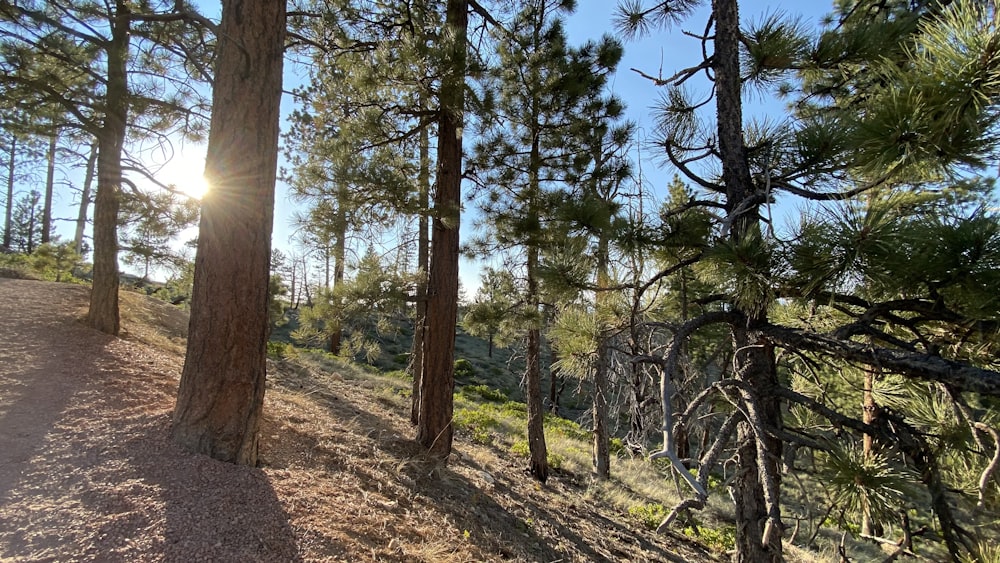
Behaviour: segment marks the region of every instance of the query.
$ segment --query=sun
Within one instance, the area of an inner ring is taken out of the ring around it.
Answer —
[[[165,165],[158,175],[159,179],[165,184],[174,187],[177,191],[195,199],[201,199],[209,189],[209,185],[203,174],[204,168],[204,158],[177,158]]]

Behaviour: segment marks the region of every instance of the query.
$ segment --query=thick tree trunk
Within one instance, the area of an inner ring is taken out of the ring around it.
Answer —
[[[98,137],[98,159],[97,164],[98,180],[94,208],[93,245],[93,274],[91,298],[87,319],[90,326],[105,333],[117,335],[120,327],[118,295],[119,283],[117,227],[122,177],[121,159],[125,137],[128,106],[127,73],[126,65],[129,43],[129,14],[126,0],[117,0],[113,22],[112,38],[107,50],[108,79],[105,97],[105,119]]]
[[[429,270],[424,362],[420,384],[420,401],[416,440],[433,455],[443,458],[450,455],[453,437],[454,352],[459,278],[459,237],[465,85],[468,14],[468,2],[464,0],[448,0],[445,25],[449,42],[448,66],[440,88],[440,107],[437,176],[437,185]]]
[[[430,154],[429,132],[426,127],[420,130],[420,167],[418,175],[419,201],[418,234],[417,238],[418,274],[415,290],[416,303],[415,308],[414,333],[411,351],[410,368],[413,379],[411,401],[411,423],[416,424],[419,416],[420,388],[423,366],[424,335],[427,310],[427,277],[429,269],[429,234]],[[490,357],[492,357],[492,340],[491,338]]]
[[[87,162],[81,195],[81,199],[77,218],[74,239],[74,245],[76,252],[82,256],[84,252],[84,234],[87,221],[89,205],[90,205],[92,187],[96,167],[98,151],[98,146],[97,142],[92,142],[90,152]]]
[[[713,0],[715,31],[713,66],[715,76],[719,151],[722,163],[722,177],[726,190],[726,207],[730,224],[729,237],[736,242],[759,230],[757,204],[749,204],[748,199],[755,196],[743,142],[741,84],[739,64],[739,48],[740,32],[737,0]],[[778,486],[780,481],[781,442],[765,434],[763,429],[752,427],[751,421],[740,422],[738,433],[737,474],[732,488],[736,507],[736,562],[755,563],[779,562],[783,560]],[[774,393],[769,393],[778,383],[772,348],[758,328],[766,324],[766,312],[739,311],[747,320],[744,326],[733,326],[734,360],[734,375],[753,389],[750,398],[760,422],[776,429],[781,429],[780,404]],[[766,311],[766,304],[755,304],[762,311]],[[751,405],[746,403],[743,411],[750,411]]]
[[[6,205],[3,238],[3,248],[7,250],[11,250],[12,238],[12,214],[14,203],[14,175],[16,170],[15,161],[17,150],[17,137],[12,134],[11,137],[7,175]]]
[[[54,132],[50,135],[47,156],[47,172],[43,205],[42,222],[41,243],[45,244],[50,242],[52,230],[52,207],[54,191],[56,155],[58,137],[57,133]]]
[[[212,188],[203,196],[186,359],[173,418],[172,439],[186,449],[229,462],[252,465],[257,463],[259,422],[264,398],[266,344],[269,328],[267,309],[275,181],[276,177],[283,53],[285,33],[285,3],[268,0],[223,0],[213,95],[213,107],[205,175]]]

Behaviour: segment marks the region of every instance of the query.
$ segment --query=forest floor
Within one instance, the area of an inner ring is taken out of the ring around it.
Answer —
[[[89,291],[81,286],[0,278],[0,561],[269,561],[419,561],[436,562],[495,561],[662,561],[690,563],[725,559],[678,534],[656,535],[613,508],[586,496],[588,476],[558,472],[541,486],[524,472],[524,461],[457,437],[453,456],[445,464],[423,457],[404,408],[379,396],[377,385],[331,373],[322,373],[283,362],[269,365],[259,468],[240,467],[182,451],[167,437],[183,357],[186,314],[172,305],[122,291],[123,338],[111,338],[82,325]]]

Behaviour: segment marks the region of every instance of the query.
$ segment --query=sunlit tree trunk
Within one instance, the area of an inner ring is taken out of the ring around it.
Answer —
[[[223,0],[218,42],[212,113],[205,174],[211,189],[203,196],[186,359],[173,418],[172,439],[186,449],[234,463],[253,465],[257,463],[259,426],[265,389],[266,343],[269,330],[268,309],[269,271],[277,157],[285,23],[285,3],[268,0]]]
[[[424,358],[420,387],[420,403],[416,439],[433,455],[444,458],[451,453],[453,435],[452,421],[454,380],[454,354],[459,278],[459,234],[462,168],[462,136],[464,107],[468,16],[468,2],[464,0],[448,0],[445,29],[449,44],[448,63],[440,88],[440,104],[437,177],[429,272]]]
[[[107,50],[107,80],[104,122],[98,135],[97,188],[94,206],[93,245],[93,276],[91,297],[87,319],[90,326],[108,334],[118,335],[120,325],[118,295],[119,280],[117,228],[122,178],[121,160],[124,146],[128,105],[127,72],[126,64],[129,47],[129,18],[128,3],[124,0],[116,0],[112,27],[112,37]]]

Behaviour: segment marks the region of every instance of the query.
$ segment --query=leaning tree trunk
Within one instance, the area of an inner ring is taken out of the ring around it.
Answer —
[[[55,175],[56,154],[58,135],[54,130],[50,136],[47,157],[47,172],[43,205],[41,243],[45,244],[50,242],[52,229],[52,208],[54,191]]]
[[[455,332],[457,321],[459,258],[459,232],[461,197],[462,137],[465,91],[466,57],[466,39],[468,23],[468,0],[448,0],[445,25],[449,41],[448,66],[440,87],[440,115],[438,125],[437,185],[429,270],[424,362],[420,384],[420,400],[416,439],[433,455],[443,458],[450,454],[453,440],[452,414],[453,410]]]
[[[91,192],[97,160],[98,150],[98,144],[95,142],[91,144],[90,153],[87,161],[76,225],[74,239],[74,246],[78,254],[82,256],[84,252],[84,233],[87,221],[89,206],[91,202]]]
[[[782,562],[781,526],[779,498],[781,442],[771,437],[761,425],[781,429],[780,405],[774,393],[767,392],[778,384],[773,350],[759,329],[766,324],[766,302],[749,305],[760,312],[743,310],[743,305],[733,308],[746,322],[733,325],[734,376],[746,384],[749,389],[742,398],[744,414],[751,418],[739,423],[736,477],[733,483],[733,495],[736,506],[736,561],[742,563]],[[755,197],[743,140],[741,86],[739,59],[740,30],[737,0],[713,0],[715,27],[715,52],[712,65],[715,72],[719,154],[722,162],[722,177],[726,190],[726,206],[730,228],[729,238],[737,243],[759,231],[757,205],[748,200]]]
[[[186,358],[173,417],[172,438],[185,449],[234,463],[256,465],[258,454],[258,432],[265,387],[266,343],[269,330],[268,311],[269,271],[277,158],[286,3],[269,0],[223,0],[213,94],[213,108],[205,171],[211,189],[203,196]]]
[[[108,334],[117,335],[120,327],[118,295],[119,283],[117,227],[122,177],[121,161],[124,145],[128,106],[127,71],[126,66],[129,43],[130,14],[125,0],[117,0],[112,32],[112,38],[107,50],[108,79],[105,96],[105,119],[98,136],[98,159],[97,164],[98,180],[94,208],[93,243],[93,274],[91,298],[87,319],[90,326]]]

